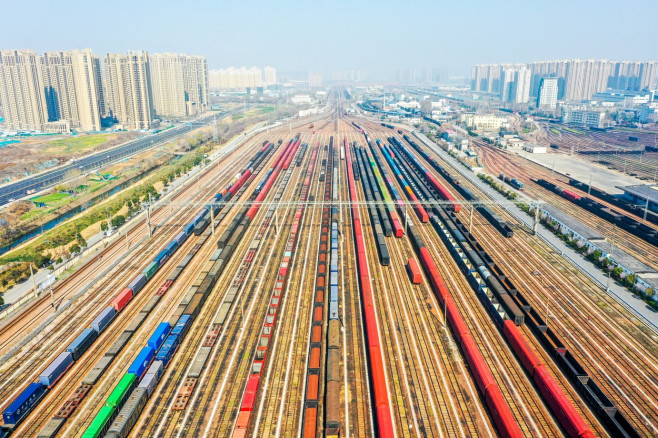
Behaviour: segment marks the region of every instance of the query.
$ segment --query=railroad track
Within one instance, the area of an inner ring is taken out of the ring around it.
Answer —
[[[442,318],[426,282],[421,286],[413,286],[406,280],[406,270],[402,263],[414,255],[405,240],[388,239],[396,256],[391,258],[402,287],[396,287],[400,291],[404,291],[403,300],[393,296],[388,301],[394,307],[398,307],[396,314],[401,315],[395,319],[405,321],[407,327],[412,327],[413,333],[409,337],[416,353],[413,363],[423,364],[419,372],[430,375],[423,378],[424,388],[420,388],[427,394],[436,394],[437,400],[433,401],[429,412],[435,415],[424,419],[429,426],[424,431],[427,435],[440,436],[452,436],[467,433],[494,436],[495,432],[489,423],[487,414],[479,404],[477,391],[471,381],[459,355],[458,348],[452,339],[443,328]],[[399,194],[404,192],[396,181],[395,185]],[[471,409],[474,403],[478,409]],[[441,418],[436,418],[437,410]],[[389,315],[394,313],[387,309]]]
[[[219,353],[218,357],[213,356],[199,383],[199,389],[195,390],[195,394],[184,411],[170,411],[171,404],[175,399],[175,393],[171,394],[167,389],[167,396],[156,407],[166,406],[162,412],[158,413],[159,417],[164,418],[158,430],[149,432],[148,426],[157,427],[152,423],[141,426],[142,432],[159,434],[165,432],[161,429],[165,428],[167,434],[181,434],[183,430],[190,431],[202,429],[206,424],[198,421],[197,416],[189,420],[189,415],[192,410],[208,411],[200,406],[206,405],[214,401],[212,394],[220,377],[225,377],[219,372],[213,372],[211,368],[230,360],[231,353],[236,352],[235,342],[245,332],[240,328],[244,322],[241,316],[243,312],[235,311],[245,305],[241,301],[247,301],[253,304],[257,301],[243,295],[257,296],[256,289],[260,290],[260,286],[254,283],[262,284],[267,275],[262,275],[260,279],[256,278],[251,282],[244,284],[238,296],[219,337],[214,351]],[[268,258],[264,256],[257,260],[253,267],[258,267],[258,272],[270,272],[260,264],[265,262]],[[251,324],[249,316],[253,308],[251,304],[248,310],[244,310],[246,323]],[[206,319],[202,313],[201,318],[201,324],[206,326],[212,323],[213,318]],[[247,236],[242,243],[244,250],[249,244],[251,237]],[[264,249],[274,250],[274,245],[263,245]],[[221,348],[226,342],[231,348]],[[211,376],[207,383],[204,376]],[[236,269],[235,258],[231,262]],[[227,278],[224,273],[221,282]],[[242,250],[238,250],[235,255],[240,254]],[[219,369],[223,370],[227,367],[223,366]],[[243,329],[248,331],[250,326]],[[248,288],[248,292],[241,292]]]
[[[520,159],[493,149],[489,146],[480,145],[483,153],[483,162],[488,169],[496,174],[503,173],[516,176],[524,182],[526,194],[533,199],[540,199],[567,212],[575,218],[612,239],[615,244],[654,269],[658,269],[658,253],[655,246],[624,230],[552,192],[533,183],[530,178],[553,180],[551,174],[539,166],[529,162],[524,165],[519,164]],[[569,190],[587,197],[587,194],[574,187],[569,186]],[[642,218],[623,210],[623,213],[642,221]],[[599,201],[608,207],[619,210],[619,208],[603,201]],[[648,225],[655,228],[655,224],[643,222]]]
[[[563,339],[568,340],[572,351],[585,364],[596,367],[602,367],[598,358],[603,357],[608,360],[603,361],[605,369],[617,367],[617,372],[622,374],[615,385],[607,373],[593,374],[597,382],[612,383],[603,386],[608,395],[621,391],[621,385],[628,392],[634,393],[636,387],[648,388],[646,378],[649,374],[645,374],[634,385],[626,386],[629,376],[633,376],[632,369],[640,370],[638,363],[645,363],[655,372],[655,361],[651,361],[652,354],[645,350],[635,357],[626,351],[626,358],[613,355],[608,352],[610,348],[596,348],[594,352],[590,352],[592,345],[598,346],[602,341],[598,336],[609,337],[608,341],[614,350],[621,351],[617,346],[619,339],[625,339],[625,345],[634,346],[636,351],[641,351],[642,345],[637,345],[623,333],[630,328],[628,324],[622,325],[616,320],[600,313],[600,301],[603,294],[607,305],[615,308],[619,318],[623,320],[629,317],[615,302],[595,288],[590,287],[590,293],[586,295],[588,303],[584,311],[578,308],[583,306],[583,301],[573,300],[573,296],[562,291],[578,290],[582,288],[583,281],[576,279],[576,273],[552,252],[536,242],[529,243],[532,239],[525,234],[508,240],[502,238],[502,243],[494,230],[483,221],[475,224],[473,232],[476,236],[481,235],[479,239],[511,276],[516,284],[522,284],[527,291],[538,290],[533,295],[543,295],[538,299],[536,308],[542,313],[545,305],[559,295],[560,301],[553,304],[563,314],[558,323]],[[652,423],[644,414],[636,415],[646,403],[656,403],[655,393],[648,400],[645,393],[644,401],[635,403],[629,402],[628,411],[638,424],[648,427],[647,423]],[[603,325],[615,325],[617,329],[608,334],[609,328],[598,331],[596,337],[591,335],[591,327],[585,320],[589,314],[595,315],[597,320]],[[590,421],[601,431],[601,427],[591,413],[582,407],[582,402],[571,393],[570,397],[588,417]],[[545,269],[544,265],[547,258],[558,269]],[[532,287],[530,278],[543,284],[543,288]],[[534,272],[527,264],[527,260],[533,260]],[[650,435],[656,432],[650,429],[644,431]],[[647,343],[651,342],[646,335],[642,334]],[[576,338],[585,338],[585,342],[579,342]],[[526,245],[519,242],[522,238],[526,241]],[[623,369],[618,362],[627,364]],[[567,319],[567,323],[562,322],[562,318]],[[561,287],[549,287],[556,284]],[[539,257],[535,251],[541,252]],[[518,264],[516,260],[524,260]],[[562,374],[553,370],[557,375]],[[620,403],[618,397],[615,402]]]
[[[98,352],[102,355],[103,346],[106,346],[123,330],[119,327],[127,325],[127,317],[131,317],[137,314],[139,310],[150,298],[149,293],[141,293],[136,298],[131,305],[126,308],[126,313],[122,313],[122,317],[111,326],[110,332],[106,336],[105,332],[100,336],[100,341],[93,344],[93,351]],[[65,375],[64,380],[77,378],[79,380],[84,376],[85,372],[76,370],[81,365],[87,371],[90,363],[95,363],[96,361],[88,356],[85,356],[85,361],[79,361],[75,363],[74,369]],[[146,292],[150,289],[157,290],[168,274],[166,269],[172,269],[175,265],[169,263],[163,271],[159,271],[153,279],[149,282],[145,288]],[[164,232],[154,239],[155,245],[152,245],[148,252],[148,258],[157,253],[158,247],[170,240]],[[202,199],[213,193],[218,190],[211,185],[207,188],[197,193],[198,199]],[[56,391],[65,390],[67,387],[60,384],[47,397],[55,397]],[[115,295],[117,290],[121,290],[121,288],[112,287],[106,288],[110,295]],[[123,277],[117,277],[117,281],[126,284],[129,280],[129,276],[125,278]],[[55,346],[67,345],[68,340],[63,341],[59,339]],[[90,312],[84,309],[78,313],[84,315],[95,314],[95,312]],[[175,212],[177,216],[190,214],[189,211]],[[50,407],[55,408],[59,408],[61,396],[60,394],[56,404]],[[81,327],[81,323],[76,320],[72,320],[75,327]],[[174,259],[181,259],[180,252]],[[95,303],[93,309],[98,308]],[[66,331],[66,326],[61,331]],[[192,241],[197,242],[193,238]]]

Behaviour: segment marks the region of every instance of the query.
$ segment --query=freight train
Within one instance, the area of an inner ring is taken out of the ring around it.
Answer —
[[[377,436],[387,438],[395,436],[390,407],[382,354],[377,326],[371,282],[360,213],[358,205],[358,196],[356,188],[350,151],[346,138],[344,144],[350,201],[352,202],[351,207],[352,226],[361,295],[362,310],[365,329],[367,356],[372,389],[371,394],[375,413],[374,417]]]
[[[658,246],[658,230],[616,210],[612,209],[589,197],[578,195],[551,182],[543,179],[532,179],[533,182],[563,197],[615,225],[653,245]]]
[[[499,175],[499,179],[504,182],[508,184],[514,188],[523,191],[524,189],[524,184],[516,179],[517,178],[511,178],[502,173],[500,174]]]
[[[88,430],[90,436],[97,436],[105,431],[110,438],[127,436],[139,417],[148,399],[152,394],[162,375],[162,370],[168,366],[182,341],[225,268],[249,225],[255,211],[251,213],[244,206],[238,214],[240,221],[234,221],[220,239],[224,240],[220,246],[211,256],[194,283],[175,311],[169,322],[163,322],[157,327],[146,346],[130,368],[136,376],[141,375],[139,386],[133,390],[127,390],[124,395],[125,405],[121,410],[117,409],[108,417],[109,409],[101,410]],[[299,145],[299,140],[291,140],[275,162],[266,187],[269,189],[279,170],[289,165]],[[223,305],[231,305],[235,296],[235,292],[229,291]],[[267,189],[257,194],[253,192],[251,200],[266,195]],[[223,324],[223,318],[220,323],[216,317],[215,324]],[[229,312],[224,312],[222,318]]]
[[[307,357],[306,386],[304,404],[302,437],[316,438],[321,416],[320,408],[324,407],[324,415],[325,437],[338,436],[340,424],[340,356],[340,322],[338,314],[339,271],[338,244],[338,208],[329,204],[332,200],[336,200],[338,192],[336,184],[337,167],[338,163],[336,150],[330,140],[327,163],[327,177],[324,187],[320,240],[317,259],[311,335]],[[328,322],[325,326],[325,303],[329,303]],[[323,385],[320,379],[324,374],[325,380]],[[322,362],[322,357],[326,357],[325,363]],[[321,365],[325,366],[323,375]],[[320,402],[324,398],[324,405]],[[324,328],[328,327],[326,334]]]
[[[247,179],[241,178],[228,189],[223,190],[213,198],[214,203],[210,206],[205,206],[174,238],[163,250],[158,253],[152,262],[124,288],[119,293],[111,302],[110,306],[104,308],[85,330],[52,362],[45,369],[39,376],[39,381],[30,383],[9,406],[3,413],[4,429],[8,433],[24,420],[45,395],[63,376],[74,363],[80,359],[102,332],[106,330],[112,321],[143,288],[154,275],[187,239],[192,233],[196,234],[211,208],[217,208],[217,212],[224,205],[222,201],[229,201]],[[269,152],[272,146],[269,142],[254,157],[247,165],[243,175],[252,173]],[[181,269],[177,271],[173,279],[168,279],[159,289],[155,296],[161,296],[170,286],[190,260],[190,255]],[[118,350],[122,349],[132,333],[128,336],[124,336]],[[112,360],[105,360],[106,368]],[[107,414],[110,410],[105,408],[102,413]],[[207,228],[208,222],[206,222],[201,232]],[[67,410],[64,415],[68,416],[71,412]],[[137,325],[141,324],[142,318]]]
[[[277,279],[271,294],[271,299],[262,328],[259,342],[253,355],[249,374],[241,400],[238,414],[233,432],[234,437],[247,436],[250,422],[257,402],[257,396],[268,356],[270,347],[273,343],[279,310],[279,304],[282,300],[286,285],[292,271],[289,267],[291,266],[297,245],[299,235],[302,227],[303,215],[306,209],[306,201],[308,197],[317,157],[319,149],[315,148],[312,155],[303,181],[299,198],[300,202],[296,209],[292,224],[286,240],[286,250],[282,256],[278,270]]]
[[[467,200],[476,203],[481,199],[475,195],[465,187],[444,167],[439,164],[436,159],[421,148],[413,141],[406,135],[402,137],[436,170]],[[496,230],[504,236],[509,238],[513,236],[514,232],[510,223],[503,220],[486,205],[479,205],[475,207]]]

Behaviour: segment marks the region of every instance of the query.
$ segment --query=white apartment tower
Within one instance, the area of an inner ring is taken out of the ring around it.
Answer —
[[[558,85],[558,78],[541,78],[539,86],[539,91],[537,99],[537,107],[547,109],[553,110],[557,107]]]
[[[187,114],[184,71],[185,69],[185,60],[182,56],[175,54],[165,53],[163,54],[153,54],[149,56],[150,66],[151,82],[153,98],[153,105],[155,113],[160,116],[175,118],[184,118]]]
[[[0,100],[3,106],[4,116],[4,124],[7,129],[20,130],[41,130],[48,121],[48,115],[46,101],[43,91],[43,80],[38,56],[35,52],[28,50],[9,50],[0,52]]]
[[[150,78],[148,52],[133,52],[125,55],[119,54],[108,54],[105,58],[106,80],[107,92],[105,98],[109,111],[121,124],[130,129],[150,129],[153,125],[154,114]]]
[[[151,83],[153,94],[153,101],[155,113],[160,116],[175,118],[180,118],[207,111],[209,104],[207,62],[204,57],[187,55],[164,53],[166,54],[154,54],[150,56]]]
[[[276,84],[276,69],[270,66],[266,66],[264,69],[264,79],[265,85],[269,86],[270,85]]]
[[[313,72],[309,73],[309,88],[321,88],[323,85],[323,78],[321,73],[317,72]]]

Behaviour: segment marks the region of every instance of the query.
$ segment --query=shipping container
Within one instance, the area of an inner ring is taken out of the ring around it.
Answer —
[[[158,264],[158,266],[162,266],[165,263],[169,256],[169,252],[166,248],[163,250],[155,256],[154,262]]]
[[[171,328],[170,324],[167,322],[162,322],[155,330],[150,338],[147,343],[147,346],[151,347],[155,352],[159,349],[166,338]]]
[[[87,328],[68,346],[66,351],[70,352],[74,360],[78,360],[82,354],[84,354],[94,341],[97,338],[98,334],[95,330],[91,328]]]
[[[122,292],[117,295],[112,302],[112,305],[117,312],[120,312],[125,306],[133,297],[133,291],[129,288],[125,288]]]
[[[137,294],[143,287],[146,283],[147,279],[143,274],[139,274],[138,276],[134,278],[132,282],[126,287],[130,288],[133,292],[133,295],[137,295]]]
[[[40,382],[45,386],[50,387],[54,385],[68,369],[73,363],[73,357],[71,353],[67,351],[60,354],[41,374],[39,378]]]
[[[82,436],[82,438],[97,438],[103,435],[107,430],[115,414],[115,407],[104,405],[100,410]]]
[[[107,307],[92,321],[91,326],[98,334],[102,333],[107,326],[112,320],[116,314],[116,311],[114,307]]]
[[[111,406],[117,409],[121,408],[127,397],[127,396],[134,387],[136,383],[137,379],[136,375],[130,372],[125,374],[117,384],[115,388],[108,397],[106,403],[107,406]]]
[[[18,396],[3,413],[3,418],[5,425],[14,425],[19,423],[31,410],[39,401],[45,393],[46,387],[39,383],[32,383],[22,392]]]
[[[148,280],[156,273],[159,268],[159,266],[157,262],[153,261],[153,262],[149,263],[142,273],[146,278]]]
[[[420,284],[422,281],[422,276],[416,260],[410,257],[407,264],[407,269],[410,279],[413,284]]]
[[[144,347],[128,369],[128,373],[134,374],[138,379],[142,379],[141,378],[153,359],[155,353],[153,347]]]

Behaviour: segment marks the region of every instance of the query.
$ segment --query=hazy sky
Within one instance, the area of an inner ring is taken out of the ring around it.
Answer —
[[[102,56],[106,53],[141,49],[156,52],[170,51],[206,55],[211,69],[235,65],[272,65],[281,71],[306,70],[332,71],[346,69],[373,71],[433,67],[452,74],[470,74],[470,66],[477,63],[519,62],[561,58],[658,59],[658,0],[550,0],[376,1],[284,1],[118,0],[96,1],[46,0],[1,0],[0,9],[3,19],[0,28],[0,49],[30,48],[38,52],[89,47]]]

